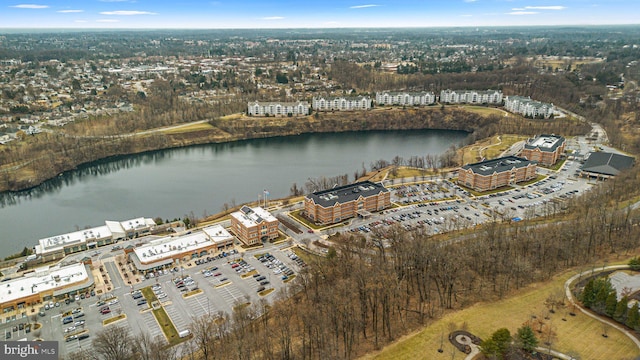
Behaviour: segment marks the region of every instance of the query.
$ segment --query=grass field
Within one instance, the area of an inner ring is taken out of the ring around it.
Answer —
[[[579,270],[575,270],[561,274],[545,284],[534,284],[507,299],[493,302],[481,303],[467,309],[448,314],[441,319],[417,332],[408,335],[377,353],[367,355],[363,359],[389,360],[412,359],[451,359],[452,346],[447,340],[450,323],[455,323],[459,329],[465,322],[470,332],[484,339],[488,337],[498,328],[506,327],[512,334],[536,313],[538,317],[547,312],[543,302],[551,294],[555,294],[562,290],[564,282]],[[603,325],[598,321],[578,312],[576,316],[567,316],[568,309],[563,308],[550,315],[551,328],[557,333],[557,338],[552,344],[552,349],[568,354],[578,355],[581,360],[622,359],[633,359],[640,355],[640,351],[629,338],[620,332],[611,328],[607,329],[608,338],[602,337]],[[444,353],[439,353],[441,334],[444,334]],[[465,355],[457,351],[453,359],[463,359]],[[539,339],[540,345],[544,341]]]
[[[481,106],[465,105],[458,106],[466,111],[476,113],[483,116],[494,115],[498,115],[503,116],[506,112],[503,110],[497,108]]]
[[[213,129],[213,126],[208,123],[195,123],[197,124],[192,124],[176,128],[166,129],[168,130],[163,130],[162,132],[166,134],[176,134],[192,132],[196,131],[209,130]]]

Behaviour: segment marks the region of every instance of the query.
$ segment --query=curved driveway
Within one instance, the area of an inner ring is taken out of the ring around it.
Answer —
[[[640,350],[640,340],[636,337],[624,327],[613,321],[594,314],[582,307],[576,300],[571,291],[571,284],[577,279],[583,276],[588,276],[594,271],[588,270],[581,273],[579,273],[573,276],[565,282],[565,293],[570,302],[578,308],[583,313],[588,316],[612,327],[622,332],[634,342]],[[604,267],[600,270],[596,271],[599,272],[610,270],[628,269],[629,265],[614,265],[612,266]]]

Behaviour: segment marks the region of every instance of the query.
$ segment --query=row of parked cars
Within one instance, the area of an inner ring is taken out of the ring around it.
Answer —
[[[266,253],[258,257],[258,260],[262,263],[268,268],[273,270],[274,274],[279,275],[277,274],[282,274],[283,279],[285,279],[289,276],[293,275],[294,271],[289,268],[279,260],[269,253]]]

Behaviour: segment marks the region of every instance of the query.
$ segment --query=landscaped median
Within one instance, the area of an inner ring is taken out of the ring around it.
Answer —
[[[153,309],[152,312],[170,345],[175,345],[183,341],[185,339],[180,338],[177,330],[163,307],[158,307],[160,308]]]
[[[105,326],[116,322],[120,320],[126,319],[126,314],[121,314],[116,316],[103,320],[103,326]]]
[[[185,298],[189,298],[189,297],[197,295],[203,292],[201,289],[197,289],[190,291],[182,295],[184,299]]]

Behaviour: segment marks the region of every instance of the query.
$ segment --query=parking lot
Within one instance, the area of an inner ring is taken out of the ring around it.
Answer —
[[[289,250],[282,250],[272,244],[266,244],[264,249],[248,251],[243,253],[233,251],[219,256],[197,259],[163,272],[158,272],[148,278],[142,277],[139,283],[130,285],[123,281],[114,263],[115,258],[104,258],[105,270],[117,286],[109,293],[102,295],[95,294],[71,299],[67,302],[48,303],[40,309],[36,309],[32,316],[3,325],[0,329],[6,340],[33,340],[37,338],[59,342],[62,356],[81,350],[91,349],[91,340],[101,331],[110,326],[121,326],[126,328],[133,337],[143,331],[154,337],[164,338],[163,333],[140,290],[148,286],[162,305],[178,331],[188,329],[192,319],[208,314],[232,313],[235,306],[242,303],[257,303],[258,299],[274,300],[276,292],[283,288],[290,277],[295,275],[305,264]],[[105,326],[103,321],[123,315],[125,317]],[[41,329],[33,330],[35,320],[42,325]]]
[[[557,172],[542,168],[539,172],[547,176],[540,181],[527,185],[516,185],[501,192],[475,197],[457,185],[446,180],[419,184],[407,184],[392,188],[392,202],[401,206],[374,215],[368,219],[352,219],[346,229],[351,232],[365,234],[375,233],[379,229],[383,229],[397,223],[407,230],[418,229],[428,234],[436,234],[475,226],[488,221],[501,220],[517,221],[547,215],[562,210],[564,202],[572,197],[578,196],[588,190],[593,185],[587,180],[576,176],[579,170],[579,162],[567,160]]]

